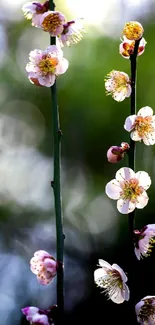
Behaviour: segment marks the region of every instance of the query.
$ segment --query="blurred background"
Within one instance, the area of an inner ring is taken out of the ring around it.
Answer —
[[[57,84],[61,126],[63,134],[62,143],[62,187],[65,245],[65,324],[106,323],[133,324],[133,319],[127,302],[118,306],[107,300],[101,290],[94,285],[93,273],[97,266],[99,257],[112,264],[117,263],[128,273],[131,268],[136,274],[135,280],[136,302],[147,295],[155,295],[155,252],[148,258],[139,262],[134,266],[130,264],[129,254],[128,216],[117,213],[116,202],[109,199],[105,194],[105,184],[115,176],[117,169],[128,165],[127,157],[117,165],[107,163],[106,152],[111,145],[118,145],[123,141],[129,141],[129,135],[123,128],[125,118],[130,114],[130,100],[126,99],[121,103],[117,103],[109,96],[105,96],[104,81],[105,75],[114,69],[130,73],[130,62],[122,58],[118,51],[122,29],[127,20],[138,20],[143,26],[145,31],[144,36],[147,42],[145,53],[138,60],[137,105],[137,109],[147,105],[155,109],[155,0],[145,0],[88,0],[55,0],[56,8],[64,13],[68,20],[83,16],[86,33],[80,43],[70,48],[64,48],[64,57],[68,59],[70,65],[67,73],[60,77]],[[36,87],[28,81],[25,66],[28,61],[29,52],[36,48],[45,49],[49,44],[49,35],[31,25],[24,17],[20,7],[27,1],[21,0],[0,0],[0,171],[0,313],[1,317],[0,325],[16,325],[29,324],[22,315],[21,308],[29,305],[47,308],[56,302],[55,288],[56,279],[48,287],[41,287],[29,268],[29,260],[37,249],[47,250],[55,256],[55,222],[52,190],[50,186],[53,170],[52,124],[50,92],[48,88]],[[150,199],[145,209],[136,211],[136,228],[141,229],[144,225],[155,222],[154,200],[155,194],[155,146],[146,147],[138,142],[136,154],[136,170],[146,170],[152,178],[152,185],[148,192]]]

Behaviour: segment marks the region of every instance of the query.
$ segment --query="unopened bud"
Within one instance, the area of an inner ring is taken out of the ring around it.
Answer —
[[[124,158],[124,153],[128,151],[130,147],[128,143],[124,142],[123,143],[122,141],[121,146],[112,146],[108,149],[107,154],[107,158],[110,163],[117,163]]]

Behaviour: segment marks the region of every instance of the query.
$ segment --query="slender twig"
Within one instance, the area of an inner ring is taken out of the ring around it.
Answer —
[[[135,263],[134,248],[133,234],[135,217],[135,209],[133,212],[129,213],[128,217],[128,221],[130,237],[131,252],[130,267],[130,291],[131,293],[130,302],[133,309],[135,305],[135,292],[134,267]],[[131,89],[132,87],[130,106],[130,111],[131,115],[135,115],[136,113],[136,86],[137,60],[137,56],[139,44],[140,40],[136,40],[138,41],[135,41],[134,51],[132,55],[130,55],[131,69]],[[135,141],[133,141],[130,137],[130,149],[128,154],[129,164],[129,168],[130,168],[135,171],[135,158],[136,150]],[[137,324],[135,317],[134,318],[134,319]],[[134,310],[132,310],[133,314]]]
[[[64,241],[63,227],[62,218],[61,194],[61,184],[60,180],[61,176],[60,174],[61,162],[61,136],[62,134],[60,128],[59,118],[59,114],[57,100],[57,96],[56,81],[51,88],[52,102],[52,111],[53,133],[54,157],[54,175],[53,180],[51,184],[53,188],[54,194],[55,207],[56,227],[56,232],[57,254],[57,260],[58,264],[57,273],[57,295],[58,315],[57,324],[62,325],[63,324],[64,308],[64,284],[63,263]],[[53,0],[50,0],[50,10],[53,11],[55,7]],[[56,44],[56,38],[51,36],[50,43],[52,45]]]

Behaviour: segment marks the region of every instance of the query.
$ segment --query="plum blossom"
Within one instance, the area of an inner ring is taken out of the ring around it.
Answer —
[[[64,45],[68,45],[69,46],[78,43],[83,37],[84,32],[84,28],[81,22],[81,19],[78,19],[74,20],[67,22],[63,25],[63,30],[61,34],[60,34],[58,39],[60,43],[60,46],[63,47]]]
[[[154,325],[155,323],[155,296],[146,296],[137,303],[135,307],[135,311],[137,316],[137,322],[141,324],[142,325]]]
[[[146,191],[150,186],[151,184],[151,180],[147,172],[143,171],[140,171],[136,173],[131,169],[127,167],[122,167],[124,168],[119,169],[116,173],[115,179],[111,180],[105,187],[105,191],[108,196],[109,197],[114,200],[118,200],[117,203],[117,208],[120,213],[125,214],[131,213],[135,208],[141,209],[145,207],[147,204],[149,199],[147,194]]]
[[[52,317],[52,308],[48,310],[43,310],[36,307],[30,306],[29,306],[22,309],[22,313],[26,316],[26,318],[30,323],[31,324],[51,325],[54,325]]]
[[[47,252],[43,250],[39,250],[34,253],[34,257],[30,260],[30,268],[33,273],[37,276],[37,279],[40,284],[45,285],[49,284],[53,279],[55,276],[57,272],[57,263],[54,258],[53,256],[52,256]]]
[[[122,34],[128,39],[131,40],[136,40],[134,41],[141,39],[142,36],[144,32],[143,26],[138,22],[136,21],[130,21],[125,24]]]
[[[115,303],[119,304],[124,302],[124,300],[128,301],[129,299],[129,289],[127,285],[126,286],[127,278],[127,277],[121,267],[120,267],[116,264],[112,264],[112,266],[107,262],[101,259],[99,259],[99,264],[100,268],[96,269],[94,272],[94,280],[97,285],[98,286],[104,289],[103,291],[108,297],[110,299]]]
[[[119,47],[119,52],[124,58],[129,59],[131,54],[133,54],[135,45],[135,41],[133,40],[129,40],[124,36],[122,41]],[[147,43],[143,37],[140,41],[138,49],[138,51],[137,55],[139,56],[143,54],[145,49],[145,46]]]
[[[28,2],[22,6],[22,10],[26,18],[32,20],[32,26],[38,27],[42,27],[40,25],[40,19],[43,14],[49,10],[49,0],[47,0],[42,4],[38,2]]]
[[[131,139],[134,141],[139,141],[143,140],[144,144],[147,145],[154,145],[155,143],[155,115],[153,115],[153,109],[148,106],[141,108],[137,113],[137,115],[132,115],[127,117],[125,121],[124,127],[126,131],[131,132],[130,135]]]
[[[105,86],[107,95],[112,95],[113,99],[119,102],[123,101],[125,98],[130,96],[131,94],[131,90],[130,79],[128,75],[126,73],[114,70],[113,70],[108,74],[107,75],[105,81]]]
[[[55,11],[47,11],[49,12],[45,12],[41,17],[40,21],[41,27],[45,32],[49,32],[50,35],[54,37],[57,36],[58,36],[63,32],[64,28],[65,21],[65,17],[61,12]]]
[[[36,49],[30,52],[29,57],[30,62],[26,65],[26,70],[28,73],[28,77],[31,82],[37,85],[43,86],[50,87],[54,84],[56,77],[57,76],[61,74],[65,73],[68,67],[68,62],[64,57],[63,59],[63,54],[62,50],[55,45],[50,45],[52,46],[48,46],[46,50],[44,51]]]
[[[107,158],[109,162],[113,163],[117,163],[124,158],[124,154],[128,151],[130,147],[128,143],[123,142],[122,141],[121,146],[112,146],[108,149],[107,154]]]
[[[135,254],[138,260],[140,260],[140,258],[146,257],[150,255],[152,251],[153,246],[155,243],[155,224],[150,224],[143,227],[144,228],[139,231],[140,230],[134,230],[134,243],[135,249],[134,247]]]

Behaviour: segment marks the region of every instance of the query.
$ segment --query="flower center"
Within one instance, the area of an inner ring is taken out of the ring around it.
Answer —
[[[144,190],[143,187],[138,185],[139,184],[138,180],[133,178],[134,179],[127,180],[121,185],[122,189],[121,198],[125,200],[129,200],[133,202],[135,202],[135,201],[139,195],[143,193]]]
[[[43,30],[48,32],[51,33],[56,32],[56,30],[60,25],[61,27],[62,23],[59,17],[59,13],[52,13],[48,15],[44,18],[44,19],[42,23]]]
[[[139,315],[138,315],[140,319],[143,324],[148,324],[148,318],[150,317],[153,322],[154,325],[155,323],[155,305],[153,305],[153,301],[155,301],[151,298],[147,298],[149,299],[145,299],[144,304],[140,309]]]
[[[128,22],[126,23],[124,28],[123,33],[129,40],[137,40],[141,38],[144,31],[142,25],[139,23],[135,21],[136,22],[132,21],[134,22]]]
[[[56,67],[58,63],[58,59],[56,58],[51,58],[47,56],[48,57],[43,57],[43,59],[39,62],[38,66],[40,70],[41,70],[44,75],[47,75],[49,73],[54,73],[55,71],[55,67]]]
[[[152,125],[152,117],[150,116],[143,117],[141,116],[137,116],[136,120],[135,121],[135,129],[138,133],[140,137],[142,137],[148,133],[154,132],[154,127]]]
[[[134,40],[133,42],[129,44],[130,43],[124,43],[123,46],[124,50],[122,54],[125,56],[131,56],[129,55],[133,54],[135,42]]]
[[[124,74],[118,73],[120,74],[116,73],[118,74],[114,74],[112,78],[113,89],[114,93],[115,91],[120,92],[125,88],[126,88],[128,83],[126,79],[126,76]]]
[[[118,288],[122,289],[123,287],[123,282],[121,277],[118,271],[114,270],[109,270],[106,275],[106,276],[99,278],[96,282],[99,287],[104,288],[104,293],[108,295],[110,298],[118,289]]]

